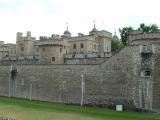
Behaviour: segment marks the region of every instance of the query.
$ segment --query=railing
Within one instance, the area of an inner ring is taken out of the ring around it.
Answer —
[[[2,60],[5,61],[15,61],[18,60],[16,61],[21,60],[38,60],[39,58],[40,57],[36,55],[34,56],[26,56],[12,57],[3,57]]]
[[[67,58],[69,59],[70,58],[108,58],[112,56],[112,53],[110,52],[104,52],[100,53],[85,53],[87,54],[81,53],[70,54],[66,54],[65,53],[64,58],[68,59]]]

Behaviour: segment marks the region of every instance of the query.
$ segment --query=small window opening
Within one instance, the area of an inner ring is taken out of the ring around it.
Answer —
[[[76,49],[76,44],[73,44],[73,49]]]
[[[96,50],[96,45],[94,45],[94,49]]]
[[[80,48],[84,48],[84,44],[82,42],[80,46],[82,47]]]
[[[149,70],[141,70],[141,75],[140,73],[141,77],[150,77],[151,75],[151,71]]]
[[[52,62],[55,62],[55,57],[52,57]]]
[[[21,51],[24,51],[24,47],[21,47]]]
[[[62,48],[60,48],[60,54],[62,52]]]
[[[145,71],[145,76],[151,76],[151,72],[148,70],[149,71]]]

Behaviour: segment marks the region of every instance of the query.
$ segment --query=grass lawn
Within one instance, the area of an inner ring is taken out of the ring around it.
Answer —
[[[17,120],[160,120],[160,115],[155,115],[147,113],[129,112],[117,112],[113,110],[104,109],[104,108],[87,107],[83,107],[68,105],[58,104],[54,104],[45,102],[33,101],[24,100],[16,99],[12,99],[1,97],[0,98],[0,117],[3,116],[7,116],[11,118],[15,118]]]

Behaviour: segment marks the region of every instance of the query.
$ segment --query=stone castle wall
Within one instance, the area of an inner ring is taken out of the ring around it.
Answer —
[[[152,97],[153,101],[153,108],[156,109],[160,109],[160,103],[159,105],[160,101],[160,78],[159,80],[160,76],[160,54],[159,53],[154,55],[155,59],[154,62],[155,64],[154,65],[153,80],[153,99]],[[160,49],[159,50],[160,52]]]
[[[139,56],[131,55],[139,50],[139,46],[129,46],[124,48],[120,53],[114,56],[107,61],[100,65],[23,65],[17,66],[17,70],[17,74],[10,74],[11,68],[10,66],[1,66],[0,74],[2,75],[0,79],[1,84],[0,85],[0,96],[9,96],[9,79],[10,81],[10,94],[12,97],[16,97],[30,99],[46,101],[54,102],[59,103],[76,104],[80,104],[81,100],[81,85],[82,79],[81,75],[84,74],[84,104],[88,104],[108,106],[112,106],[116,104],[122,104],[128,107],[128,108],[135,107],[134,105],[138,105],[138,98],[136,98],[136,92],[137,80],[136,67],[135,63],[139,60]],[[12,71],[15,67],[12,67]]]
[[[150,110],[160,110],[160,104],[159,106],[160,96],[160,84],[159,80],[160,76],[160,49],[159,38],[154,36],[156,34],[158,35],[160,33],[148,33],[148,35],[139,31],[133,31],[133,33],[130,33],[129,39],[130,41],[129,45],[124,48],[117,54],[109,58],[101,64],[93,65],[50,65],[48,64],[44,65],[40,64],[28,65],[6,66],[0,66],[0,96],[7,96],[38,100],[54,102],[58,103],[75,104],[80,104],[82,96],[82,76],[83,74],[84,86],[84,104],[90,104],[100,106],[113,106],[117,104],[122,104],[129,108],[138,108]],[[132,39],[133,35],[136,38]],[[71,56],[66,56],[69,58]]]

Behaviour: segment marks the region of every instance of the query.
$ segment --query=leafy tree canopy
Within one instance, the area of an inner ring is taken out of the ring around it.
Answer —
[[[121,29],[119,29],[119,30],[121,38],[121,40],[124,46],[125,45],[126,45],[128,41],[128,37],[129,31],[133,30],[133,28],[131,27],[125,27]]]
[[[144,32],[151,32],[158,31],[158,26],[156,24],[146,25],[143,23],[141,24],[140,25],[138,29],[139,30],[143,31]]]
[[[122,47],[123,49],[123,44],[119,38],[115,35],[112,37],[111,46],[112,53],[113,52],[118,52]]]

